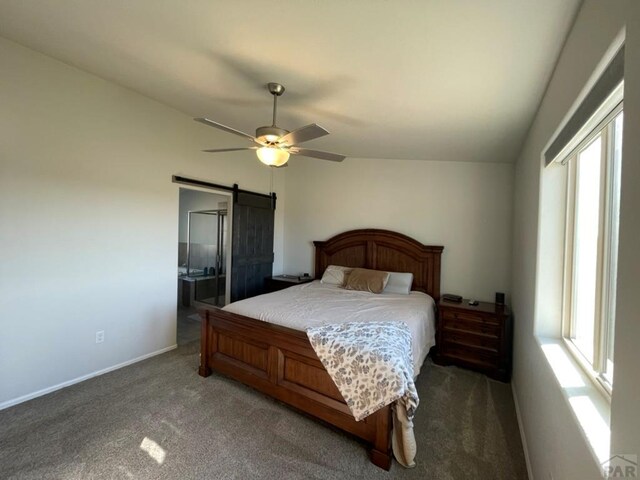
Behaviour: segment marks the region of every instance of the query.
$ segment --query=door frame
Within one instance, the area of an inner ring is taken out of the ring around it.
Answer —
[[[174,180],[173,183],[178,187],[176,191],[178,208],[178,215],[180,210],[180,202],[179,193],[181,188],[189,190],[199,191],[205,193],[220,195],[228,198],[227,217],[228,219],[227,224],[226,244],[228,252],[224,252],[227,254],[226,262],[225,295],[225,305],[230,304],[231,286],[231,277],[232,245],[231,245],[233,230],[233,223],[232,219],[233,211],[233,191],[192,185],[180,182]],[[179,229],[177,233],[179,244]]]

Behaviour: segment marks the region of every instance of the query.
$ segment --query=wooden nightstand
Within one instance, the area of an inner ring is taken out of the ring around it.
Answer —
[[[512,317],[509,307],[483,302],[476,306],[470,306],[466,298],[460,303],[454,303],[441,300],[438,306],[439,311],[434,362],[441,365],[448,365],[453,364],[481,371],[490,377],[505,382],[509,382],[511,373],[512,333]]]
[[[310,282],[314,280],[314,278],[310,276],[306,277],[289,275],[283,275],[270,277],[265,278],[265,293],[269,293],[287,288],[296,285],[298,285]]]

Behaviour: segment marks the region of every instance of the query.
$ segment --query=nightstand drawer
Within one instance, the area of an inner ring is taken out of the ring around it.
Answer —
[[[500,333],[500,327],[498,324],[485,322],[472,321],[454,318],[444,322],[444,328],[447,330],[456,330],[462,332],[468,332],[492,336],[498,338]]]
[[[479,349],[471,347],[448,342],[445,342],[441,347],[441,354],[445,357],[453,359],[461,360],[462,362],[474,364],[486,368],[495,368],[499,358],[497,354],[483,349]]]
[[[458,320],[468,322],[473,322],[487,324],[499,325],[499,323],[495,316],[482,315],[482,314],[474,312],[460,312],[449,310],[447,310],[442,313],[443,318],[446,320]]]
[[[499,338],[495,336],[491,336],[452,329],[447,327],[444,328],[445,331],[443,336],[445,343],[458,345],[466,348],[467,347],[477,348],[492,353],[497,354],[499,351]]]

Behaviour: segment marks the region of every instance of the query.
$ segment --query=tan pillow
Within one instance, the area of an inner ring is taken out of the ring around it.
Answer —
[[[354,268],[347,277],[346,283],[344,288],[348,290],[368,291],[369,292],[378,294],[382,293],[389,279],[389,272],[358,268]]]
[[[331,285],[335,285],[341,287],[345,285],[346,279],[349,273],[352,269],[348,267],[329,265],[326,269],[321,279],[321,283]]]

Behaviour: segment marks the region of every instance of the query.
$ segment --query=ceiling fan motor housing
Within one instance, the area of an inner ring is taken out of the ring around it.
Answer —
[[[257,139],[266,143],[271,144],[277,143],[279,139],[290,132],[288,130],[275,126],[264,126],[256,128],[256,137]]]

